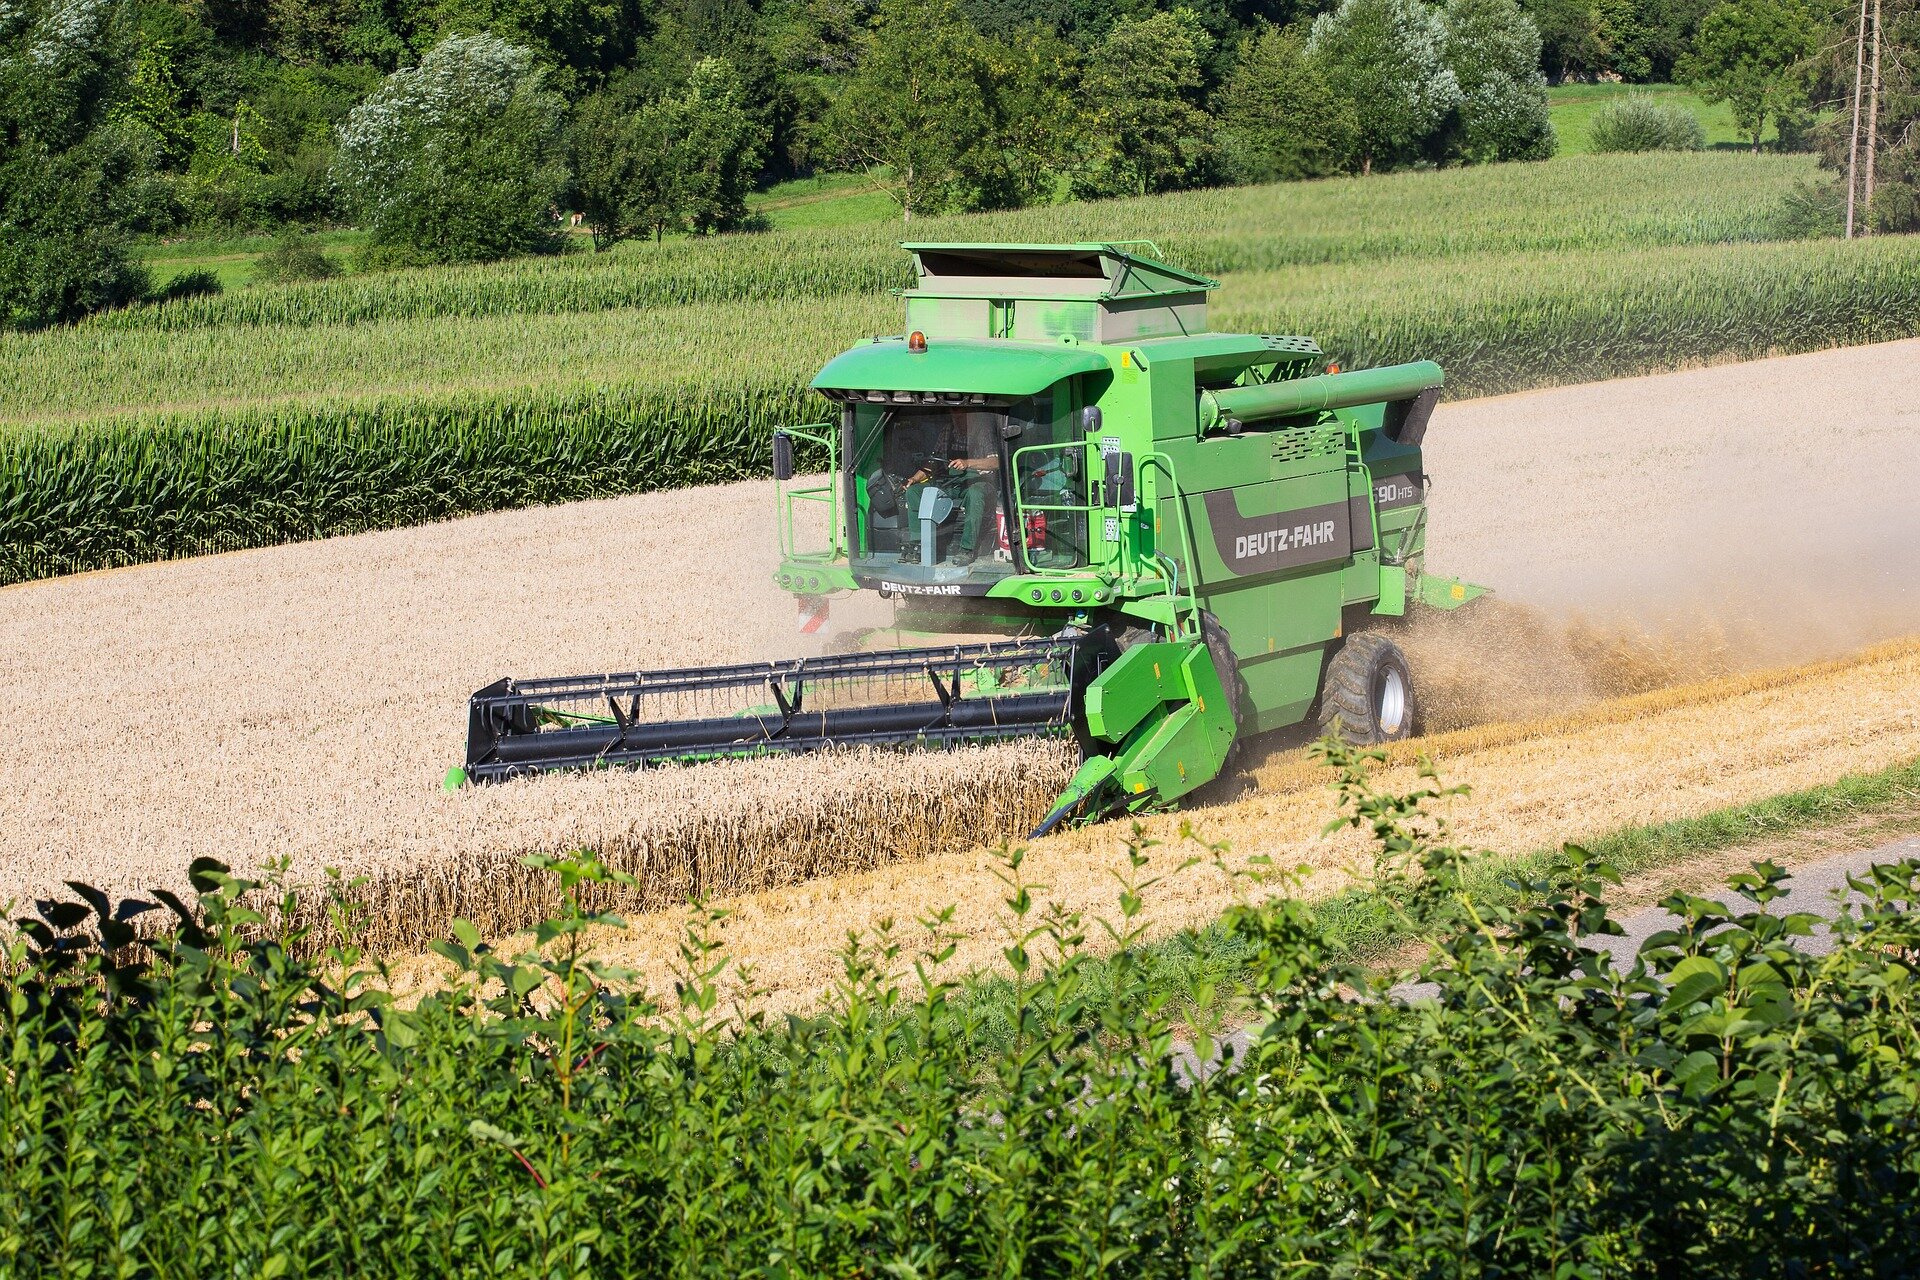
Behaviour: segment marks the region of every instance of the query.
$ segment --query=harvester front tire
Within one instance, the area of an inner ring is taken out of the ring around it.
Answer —
[[[1352,746],[1367,746],[1411,738],[1417,729],[1418,705],[1410,668],[1398,645],[1381,633],[1362,631],[1348,637],[1328,664],[1321,691],[1319,721],[1323,732],[1333,733]]]
[[[1248,698],[1245,682],[1241,676],[1228,631],[1211,612],[1203,610],[1200,615],[1202,637],[1207,647],[1223,688],[1230,701],[1230,712],[1235,732],[1233,741],[1222,764],[1219,776],[1226,777],[1233,773],[1241,756],[1243,744],[1242,709]]]

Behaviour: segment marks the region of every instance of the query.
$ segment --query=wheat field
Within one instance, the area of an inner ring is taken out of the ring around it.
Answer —
[[[1623,826],[1688,817],[1920,758],[1920,640],[1890,642],[1848,659],[1735,677],[1600,704],[1544,722],[1502,722],[1410,744],[1376,780],[1387,789],[1413,784],[1415,751],[1431,754],[1444,782],[1472,789],[1443,806],[1458,838],[1467,847],[1519,853],[1594,837]],[[735,964],[750,966],[765,1009],[778,1012],[811,1008],[839,976],[847,935],[890,919],[911,952],[917,921],[951,904],[946,927],[956,942],[945,972],[951,975],[1003,969],[1000,949],[1009,943],[1002,865],[992,848],[975,848],[725,900],[719,937]],[[1372,869],[1369,849],[1354,832],[1329,839],[1321,833],[1335,811],[1326,773],[1289,751],[1257,765],[1231,792],[1144,822],[1145,835],[1158,843],[1143,874],[1167,876],[1147,893],[1146,940],[1209,924],[1232,904],[1277,891],[1326,896],[1365,878]],[[1034,842],[1021,869],[1039,905],[1080,913],[1097,941],[1096,919],[1118,920],[1119,878],[1129,870],[1122,841],[1129,829],[1110,822]],[[598,935],[596,954],[637,973],[651,991],[671,990],[672,968],[689,919],[683,910],[631,917],[626,930]],[[407,993],[444,979],[445,963],[428,959],[397,966],[397,989]],[[1256,867],[1287,876],[1262,886],[1239,874]],[[1203,847],[1217,841],[1230,849],[1218,860]]]
[[[72,877],[123,891],[176,882],[191,858],[211,854],[244,869],[284,856],[297,883],[318,884],[328,866],[366,879],[378,946],[401,951],[439,934],[454,913],[504,932],[539,914],[547,889],[518,859],[591,845],[648,880],[628,909],[661,909],[684,895],[790,894],[791,912],[864,877],[906,876],[893,913],[960,899],[982,883],[946,869],[1031,824],[1069,767],[1059,752],[1037,744],[935,757],[747,761],[652,773],[565,777],[443,795],[439,776],[462,757],[466,695],[497,678],[746,660],[800,652],[791,600],[772,586],[771,486],[754,482],[544,508],[33,583],[0,590],[0,690],[30,737],[0,760],[0,899],[27,896]],[[1920,461],[1907,446],[1920,425],[1920,343],[1907,342],[1442,406],[1429,436],[1434,566],[1495,586],[1504,605],[1424,631],[1414,642],[1438,725],[1576,714],[1607,696],[1839,654],[1920,631],[1920,607],[1905,554],[1920,537]],[[1799,776],[1785,757],[1768,773],[1752,761],[1804,748],[1812,780],[1893,757],[1920,693],[1910,658],[1893,657],[1814,681],[1794,696],[1757,688],[1670,726],[1704,734],[1701,786],[1670,784],[1647,732],[1605,740],[1628,771],[1613,801],[1515,790],[1524,765],[1549,778],[1565,743],[1485,760],[1489,810],[1517,822],[1548,809],[1632,821],[1670,806],[1726,803],[1714,776],[1756,787]],[[1263,789],[1220,830],[1249,852],[1325,799],[1280,785],[1299,757],[1282,747],[1254,775]],[[1111,830],[1043,842],[1054,867],[1071,863],[1102,885]],[[819,928],[835,944],[860,911],[821,910]],[[836,611],[837,626],[884,621],[877,601]]]

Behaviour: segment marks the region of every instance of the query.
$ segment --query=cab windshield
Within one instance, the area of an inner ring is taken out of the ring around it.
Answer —
[[[1014,469],[1024,503],[1060,506],[1085,502],[1084,454],[1066,421],[1055,418],[1056,398],[1050,394],[1001,405],[855,404],[849,453],[853,491],[852,566],[856,572],[909,587],[982,587],[1044,561],[1050,568],[1085,562],[1085,514],[1049,511],[1035,516],[1036,529],[1020,530],[1006,479]]]

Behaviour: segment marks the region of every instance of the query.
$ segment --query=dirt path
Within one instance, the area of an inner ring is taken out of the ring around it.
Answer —
[[[886,811],[912,814],[898,847],[947,847],[1002,832],[968,829],[966,809],[943,800],[977,770],[951,761],[842,772],[822,785],[771,763],[712,772],[578,777],[443,796],[438,778],[461,755],[466,695],[502,674],[552,674],[763,657],[794,651],[792,601],[773,587],[770,486],[752,483],[476,517],[427,526],[0,589],[0,697],[30,717],[32,745],[0,759],[0,899],[74,877],[131,889],[171,878],[200,853],[247,865],[282,854],[305,876],[331,865],[428,881],[467,892],[528,852],[602,846],[645,863],[667,830],[717,832],[750,815],[762,824],[727,853],[750,883],[763,840],[805,839],[777,870],[823,875],[838,847],[855,866],[887,861],[895,851],[833,825],[849,787]],[[1676,605],[1683,638],[1713,631],[1708,662],[1656,664],[1640,685],[1827,653],[1920,629],[1909,551],[1919,534],[1920,341],[1443,406],[1431,431],[1436,563],[1498,587],[1506,598],[1658,621]],[[1792,755],[1802,735],[1892,725],[1920,688],[1907,664],[1881,662],[1865,685],[1802,694],[1788,719],[1763,696],[1726,706],[1688,730],[1754,754]],[[1612,747],[1613,792],[1591,785],[1579,803],[1620,819],[1714,802],[1725,756],[1702,758],[1695,788],[1621,742]],[[1540,647],[1502,654],[1467,632],[1447,647],[1476,688],[1500,683],[1571,707],[1613,689],[1542,680]],[[1745,788],[1893,759],[1893,738],[1824,740],[1805,768],[1743,774]],[[1518,820],[1554,804],[1505,786],[1502,805]],[[1247,802],[1245,827],[1281,821],[1279,796]],[[1520,699],[1478,707],[1461,719],[1540,712]],[[903,913],[951,894],[914,891],[885,908]],[[1521,752],[1495,768],[1552,764]],[[1876,698],[1878,721],[1845,699]]]

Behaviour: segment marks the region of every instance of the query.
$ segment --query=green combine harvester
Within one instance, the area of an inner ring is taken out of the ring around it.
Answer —
[[[497,682],[471,698],[467,762],[448,781],[493,781],[532,771],[681,762],[856,744],[932,748],[1040,735],[1072,736],[1083,761],[1036,835],[1059,823],[1166,805],[1221,775],[1241,739],[1315,717],[1357,744],[1407,738],[1419,722],[1414,679],[1392,629],[1414,609],[1456,610],[1483,589],[1423,571],[1427,484],[1420,447],[1444,377],[1430,361],[1340,373],[1309,338],[1208,332],[1207,293],[1216,283],[1119,244],[925,244],[911,244],[918,284],[905,292],[907,334],[861,342],[829,363],[811,383],[837,409],[833,422],[781,430],[772,439],[782,561],[775,578],[816,624],[833,596],[874,591],[893,603],[897,628],[923,644],[769,663]],[[830,460],[825,484],[795,479],[796,445]],[[798,534],[809,513],[828,530],[815,547]]]

